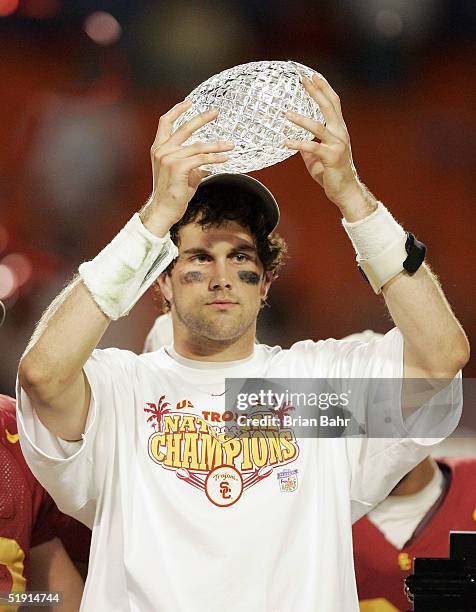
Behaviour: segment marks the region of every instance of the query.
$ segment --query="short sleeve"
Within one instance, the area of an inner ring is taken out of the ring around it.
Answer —
[[[395,327],[384,335],[367,341],[351,340],[331,340],[332,351],[328,376],[334,378],[403,378],[403,337],[399,329]]]
[[[355,340],[342,340],[330,339],[317,341],[307,340],[295,343],[289,350],[291,361],[291,372],[297,377],[320,378],[401,378],[403,374],[403,338],[398,328],[394,328],[383,336],[375,337],[369,341]]]
[[[385,498],[405,475],[430,454],[431,447],[449,436],[457,426],[461,417],[463,401],[461,379],[460,371],[451,382],[403,422],[400,404],[400,391],[392,401],[388,400],[389,395],[400,388],[396,385],[392,385],[392,381],[381,381],[390,387],[390,391],[385,402],[380,406],[382,414],[375,410],[371,421],[374,431],[368,431],[366,437],[345,439],[351,472],[351,486],[350,491],[352,515],[353,522],[357,520]],[[381,437],[386,430],[392,437]],[[379,409],[378,403],[371,407]],[[374,383],[378,390],[378,380]],[[383,426],[379,427],[379,421]]]
[[[92,526],[96,505],[108,472],[111,466],[116,425],[116,405],[121,405],[121,399],[124,395],[124,382],[130,375],[131,364],[134,354],[116,349],[95,350],[84,367],[91,389],[91,400],[85,430],[79,442],[67,442],[54,435],[42,424],[33,407],[28,396],[17,381],[17,419],[22,451],[31,470],[38,480],[51,495],[61,511],[71,515],[90,527]]]
[[[368,341],[354,340],[328,340],[317,343],[308,341],[295,345],[303,357],[308,375],[320,378],[337,379],[333,384],[352,391],[349,412],[359,425],[359,435],[341,440],[345,445],[351,475],[350,490],[352,518],[355,522],[389,494],[399,480],[428,455],[432,446],[451,434],[459,422],[462,407],[461,376],[460,372],[446,389],[436,395],[404,422],[401,407],[401,392],[403,376],[403,359],[404,339],[398,328],[394,328],[385,335]]]

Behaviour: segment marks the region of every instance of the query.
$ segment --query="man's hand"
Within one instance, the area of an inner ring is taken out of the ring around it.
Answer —
[[[201,113],[185,123],[172,133],[174,123],[180,115],[190,108],[191,102],[187,100],[176,105],[160,118],[156,137],[151,148],[151,155],[153,178],[153,191],[148,203],[141,213],[141,220],[150,231],[159,236],[165,235],[172,225],[181,219],[200,182],[208,173],[200,169],[201,165],[227,162],[228,156],[224,153],[234,148],[233,143],[222,142],[212,143],[197,143],[187,146],[183,146],[186,140],[199,129],[216,118],[218,114],[217,110]]]
[[[361,207],[365,215],[370,213],[367,191],[358,178],[352,158],[350,139],[342,114],[339,97],[326,80],[314,75],[312,81],[306,78],[302,80],[303,85],[308,93],[318,104],[325,119],[325,125],[299,114],[291,112],[286,113],[287,118],[297,125],[311,132],[316,137],[317,141],[287,141],[287,146],[291,149],[300,151],[307,168],[312,177],[324,190],[329,200],[339,207],[344,214],[352,212],[358,214]]]

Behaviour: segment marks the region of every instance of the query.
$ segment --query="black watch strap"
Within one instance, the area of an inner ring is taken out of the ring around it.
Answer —
[[[416,272],[423,262],[426,254],[426,245],[416,239],[412,233],[408,232],[405,247],[407,253],[407,257],[403,263],[403,268],[408,272],[412,274]]]
[[[391,255],[395,260],[395,266],[393,276],[390,266],[390,275],[388,267],[383,280],[373,271],[372,264],[372,260],[358,260],[359,263],[358,268],[363,277],[372,287],[375,293],[380,293],[381,287],[394,276],[399,273],[402,269],[411,274],[415,273],[424,261],[426,253],[426,248],[425,244],[417,240],[412,233],[407,233],[404,245],[403,240],[393,245],[393,250]],[[402,261],[406,252],[406,257],[401,264],[402,268],[398,268],[398,261]],[[382,266],[380,266],[380,271],[382,270]]]

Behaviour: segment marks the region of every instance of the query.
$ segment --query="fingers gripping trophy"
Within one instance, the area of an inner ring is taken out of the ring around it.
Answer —
[[[211,172],[237,172],[244,173],[258,170],[284,160],[296,152],[285,146],[288,140],[308,141],[314,138],[313,133],[290,122],[285,113],[293,110],[323,125],[324,119],[317,103],[302,86],[303,78],[312,79],[314,73],[311,69],[296,62],[288,61],[264,61],[245,64],[224,71],[210,78],[190,93],[187,97],[192,106],[175,122],[175,130],[197,114],[211,110],[218,110],[219,114],[214,121],[200,128],[188,139],[187,144],[203,141],[209,142],[222,140],[234,142],[235,146],[227,161],[219,165],[210,165],[205,168]]]
[[[307,66],[291,61],[261,61],[237,66],[213,76],[191,92],[186,99],[161,117],[151,152],[153,171],[153,191],[149,203],[140,216],[145,223],[152,223],[153,229],[167,231],[166,222],[175,223],[183,216],[190,200],[201,183],[211,175],[225,175],[252,172],[285,160],[299,151],[312,178],[323,187],[328,198],[338,206],[354,194],[361,199],[365,189],[358,179],[352,159],[349,136],[342,115],[339,98],[324,77]],[[163,222],[155,224],[150,213],[159,205]]]

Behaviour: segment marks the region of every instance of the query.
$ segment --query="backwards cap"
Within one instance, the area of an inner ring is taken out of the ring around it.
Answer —
[[[220,186],[232,187],[255,196],[257,206],[261,207],[266,219],[267,229],[269,235],[276,227],[279,221],[280,213],[277,202],[273,195],[265,185],[256,179],[245,174],[231,173],[221,173],[206,177],[200,184],[197,190],[197,195],[202,188],[215,185]]]

